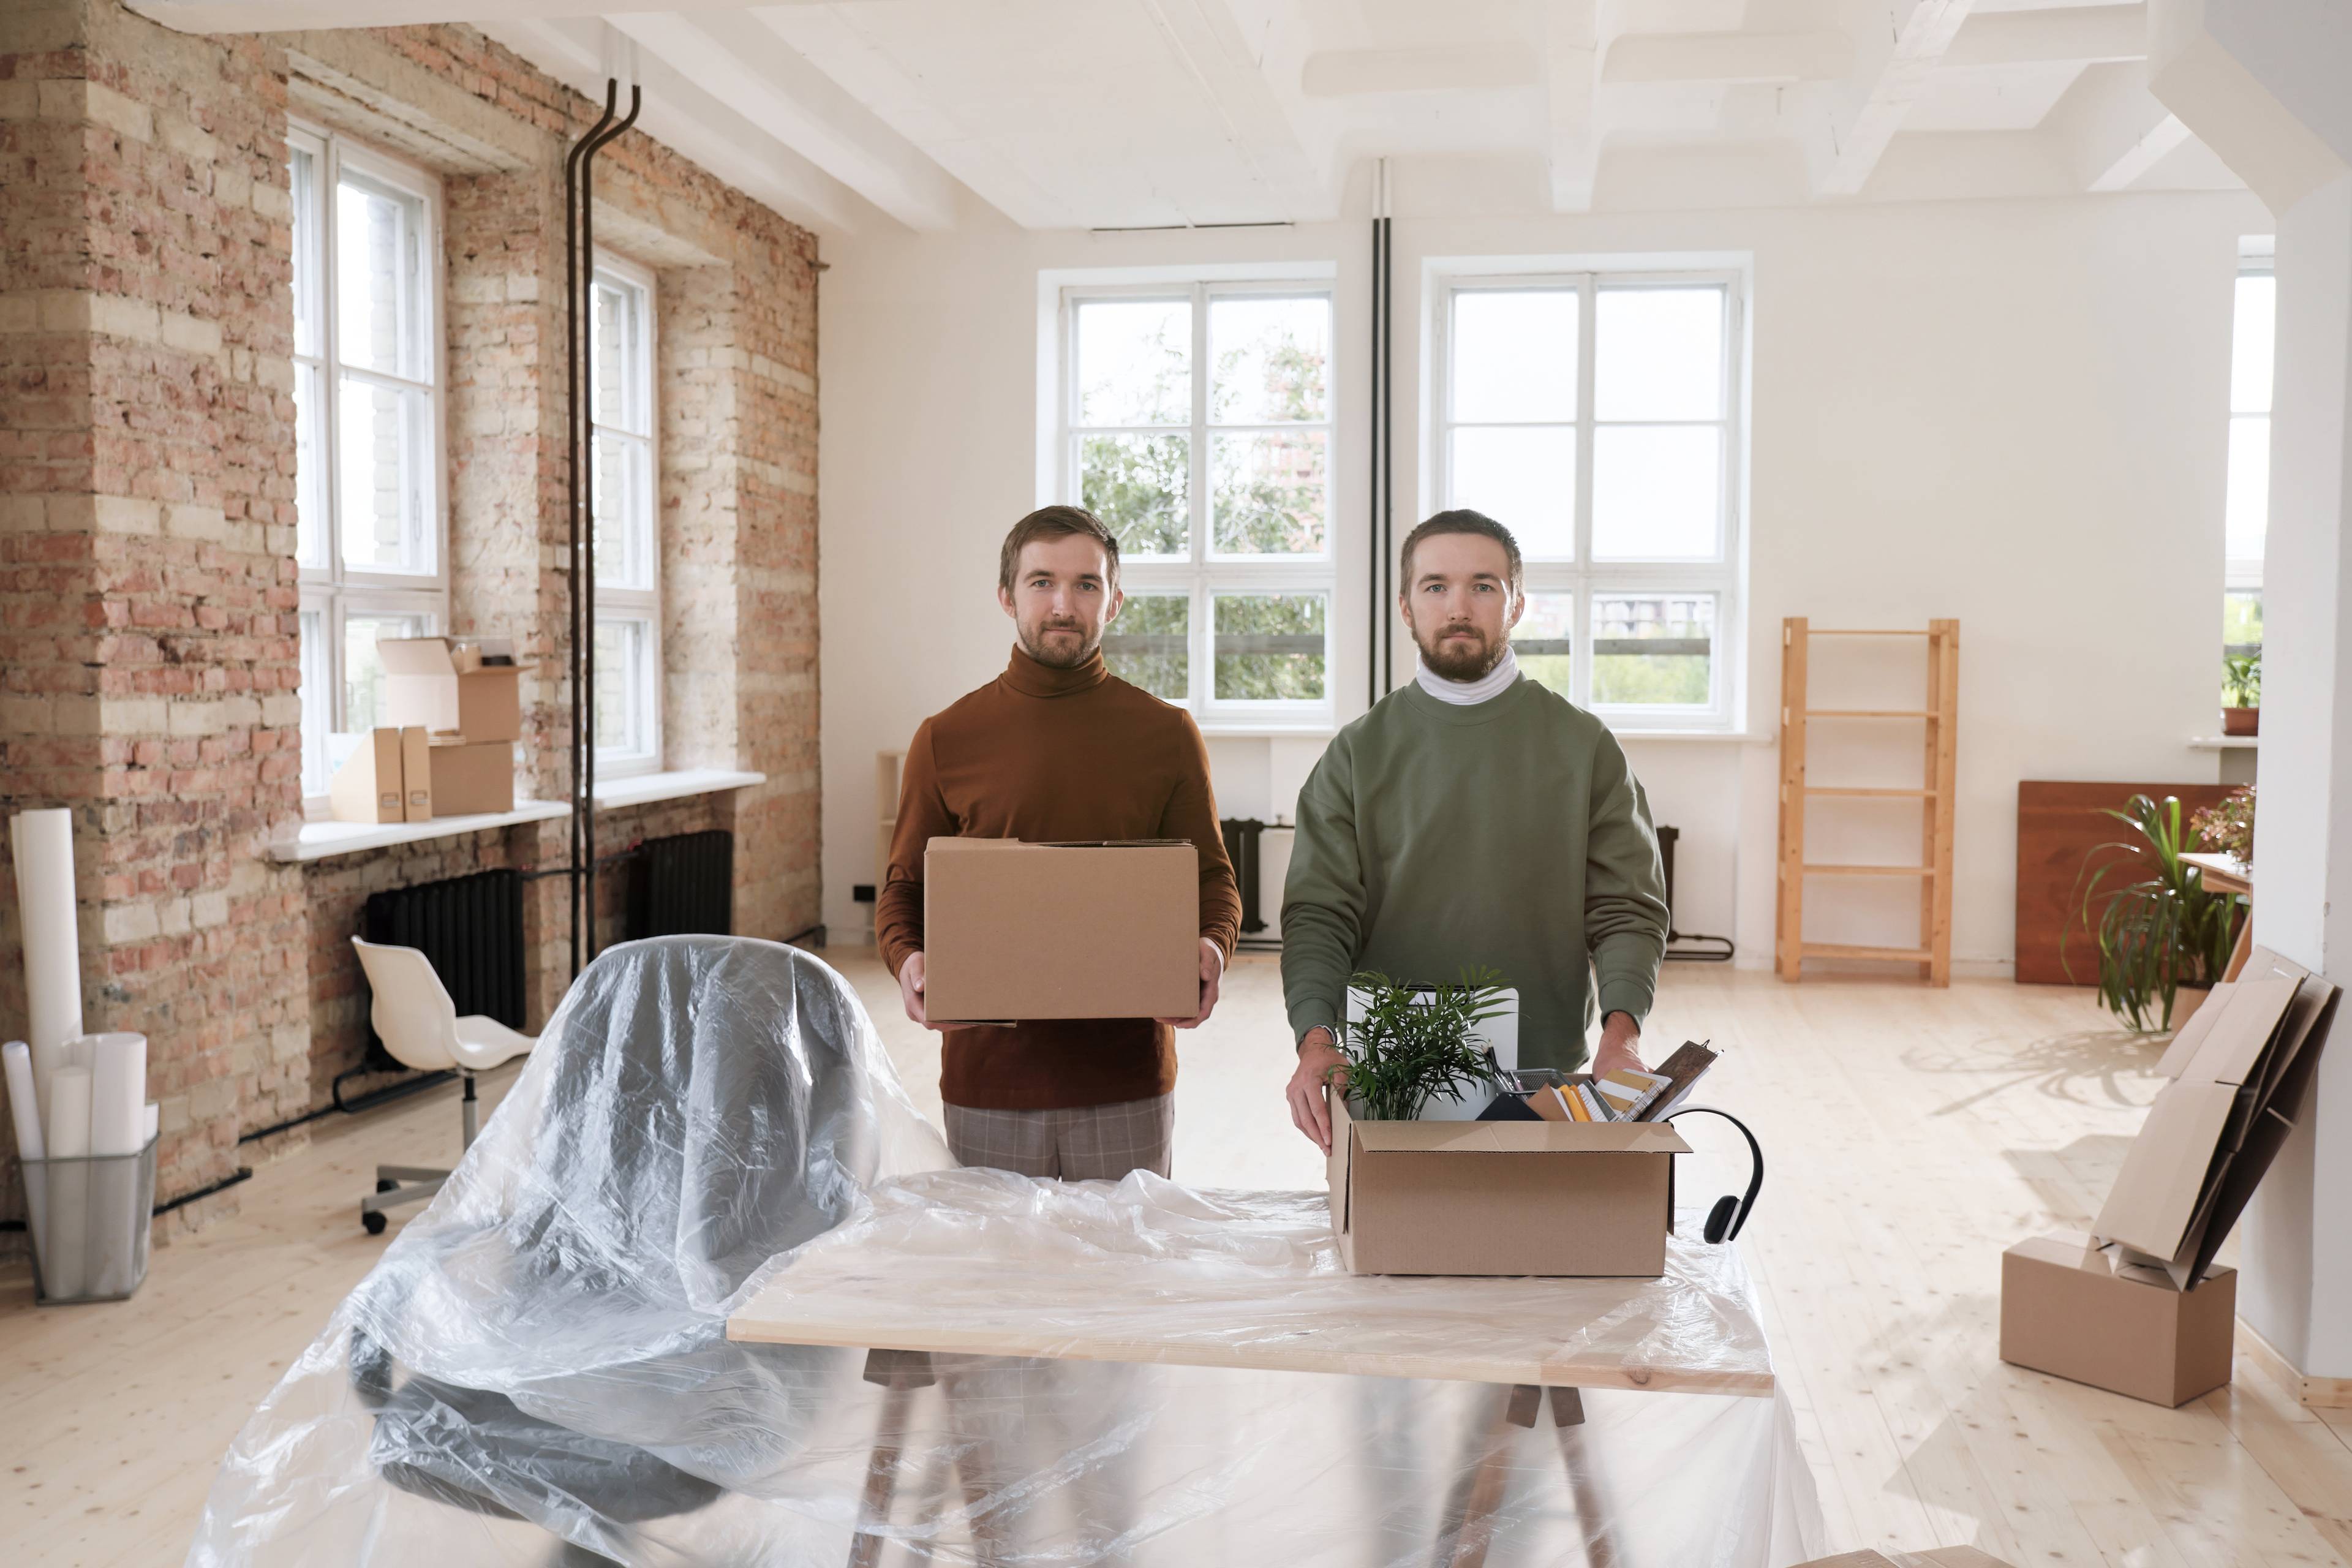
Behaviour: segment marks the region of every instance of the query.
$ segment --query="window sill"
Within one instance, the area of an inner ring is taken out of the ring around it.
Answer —
[[[598,809],[614,809],[758,785],[767,781],[763,773],[710,768],[701,768],[639,774],[599,782],[593,792]]]
[[[511,811],[436,818],[413,823],[365,824],[328,820],[306,823],[295,839],[271,845],[267,852],[269,858],[279,863],[308,862],[364,851],[505,828],[516,825],[568,816],[567,803],[520,800]]]
[[[2188,743],[2191,749],[2209,751],[2257,750],[2259,738],[2255,736],[2199,736],[2190,738]]]
[[[1647,741],[1746,742],[1754,738],[1748,731],[1736,730],[1660,730],[1612,727],[1611,732],[1621,743]]]
[[[266,853],[278,863],[303,863],[365,851],[500,829],[521,824],[569,816],[569,803],[525,800],[508,812],[443,817],[415,823],[362,824],[325,820],[306,823],[295,839],[272,845]],[[755,785],[766,782],[762,773],[716,769],[689,769],[617,779],[598,785],[594,793],[599,810],[615,809]]]

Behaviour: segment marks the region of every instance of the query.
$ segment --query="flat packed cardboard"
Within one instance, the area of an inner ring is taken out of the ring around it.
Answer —
[[[2169,1081],[2160,1089],[2092,1229],[2098,1237],[2127,1247],[2126,1260],[2161,1268],[2179,1289],[2202,1278],[2300,1113],[2337,1002],[2336,987],[2263,949],[2255,949],[2238,982],[2216,984],[2201,1007],[2178,1032],[2157,1068]]]
[[[1900,1552],[1889,1554],[1872,1550],[1864,1550],[1811,1561],[1797,1568],[2013,1568],[2011,1564],[1969,1546],[1936,1548],[1919,1552]]]
[[[520,665],[482,666],[478,647],[439,637],[381,639],[377,646],[384,672],[383,699],[388,717],[397,725],[421,725],[437,736],[457,735],[469,743],[514,741],[520,737]]]
[[[2003,1254],[2000,1354],[2007,1362],[2163,1405],[2178,1406],[2231,1381],[2236,1279],[2232,1268],[2210,1268],[2191,1290],[2176,1289],[2165,1271],[2127,1262],[2118,1247],[2102,1248],[2093,1237],[2058,1233],[2021,1241]]]
[[[401,731],[380,727],[362,737],[356,750],[330,780],[330,806],[333,820],[372,824],[405,821]]]
[[[1516,1121],[1360,1121],[1350,1116],[1341,1096],[1335,1095],[1328,1173],[1330,1214],[1343,1260],[1353,1273],[1372,1274],[1656,1277],[1664,1272],[1665,1238],[1673,1226],[1673,1156],[1689,1150],[1673,1128],[1658,1123]]]
[[[1200,989],[1198,854],[1188,841],[1139,841],[1073,845],[1024,843],[1019,840],[940,837],[928,841],[925,862],[925,997],[927,1016],[935,1023],[992,1023],[1062,1018],[1189,1017],[1198,1012]]]
[[[402,774],[405,821],[414,822],[429,821],[435,814],[429,735],[422,726],[408,726],[400,731],[402,748]]]
[[[431,798],[435,811],[443,817],[511,811],[514,804],[513,748],[510,742],[438,745],[430,747]]]

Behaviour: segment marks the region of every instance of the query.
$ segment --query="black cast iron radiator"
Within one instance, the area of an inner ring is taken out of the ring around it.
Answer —
[[[523,1026],[525,999],[521,878],[514,869],[497,869],[372,894],[363,906],[361,935],[368,942],[416,948],[424,952],[451,996],[459,1016],[484,1015],[518,1030]],[[382,1071],[403,1070],[384,1048],[370,1025],[368,1068]]]
[[[1238,888],[1241,905],[1240,934],[1252,936],[1267,929],[1261,910],[1260,840],[1267,824],[1256,819],[1223,819],[1220,824],[1223,841]]]
[[[732,934],[732,834],[716,829],[646,840],[639,848],[625,928],[630,940],[677,934]]]

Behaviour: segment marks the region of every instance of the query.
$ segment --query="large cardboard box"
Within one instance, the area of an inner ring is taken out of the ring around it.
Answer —
[[[402,730],[388,727],[376,729],[362,736],[358,746],[330,780],[330,809],[333,820],[366,824],[398,823],[405,820]]]
[[[509,741],[486,743],[437,744],[431,747],[431,798],[435,813],[444,817],[512,811],[514,804],[513,748]]]
[[[1654,1122],[1443,1121],[1359,1121],[1349,1115],[1342,1096],[1333,1095],[1332,1148],[1328,1165],[1331,1217],[1343,1260],[1352,1272],[1386,1274],[1656,1277],[1664,1272],[1666,1237],[1673,1227],[1674,1156],[1690,1150],[1672,1126]]]
[[[1198,1011],[1200,989],[1198,855],[1190,842],[1157,840],[1082,844],[1032,844],[1016,839],[943,838],[929,839],[925,856],[925,998],[927,1016],[934,1023],[990,1023],[1066,1018],[1190,1017]]]
[[[470,743],[515,741],[521,734],[519,680],[522,667],[512,664],[484,665],[479,646],[440,637],[382,639],[376,644],[384,672],[383,699],[388,718],[396,725],[420,725],[437,736],[457,736]]]
[[[2178,1406],[2231,1381],[2236,1279],[2234,1269],[2212,1267],[2192,1289],[2177,1289],[2164,1269],[2126,1262],[2117,1248],[2104,1248],[2086,1234],[2053,1234],[2019,1242],[2002,1256],[2000,1354],[2007,1362],[2163,1405]]]

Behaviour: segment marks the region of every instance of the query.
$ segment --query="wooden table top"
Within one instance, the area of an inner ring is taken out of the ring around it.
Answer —
[[[728,1335],[737,1341],[1765,1397],[1775,1388],[1768,1345],[1737,1250],[1698,1241],[1696,1214],[1682,1217],[1662,1279],[1528,1279],[1354,1276],[1339,1264],[1323,1193],[1193,1191],[1147,1177],[1118,1184],[1040,1182],[989,1170],[932,1173],[880,1189],[874,1212],[806,1245],[730,1318]]]

